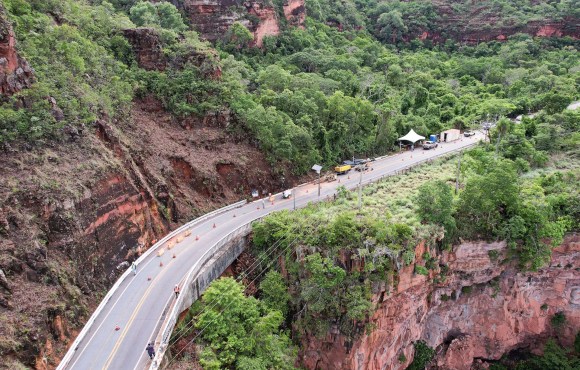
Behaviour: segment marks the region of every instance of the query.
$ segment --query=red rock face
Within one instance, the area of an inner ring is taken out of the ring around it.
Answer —
[[[497,360],[505,353],[517,348],[539,349],[546,338],[555,333],[550,320],[556,312],[563,312],[566,316],[566,325],[558,331],[558,339],[571,346],[580,324],[580,253],[580,235],[576,234],[568,237],[561,247],[554,250],[550,265],[536,272],[520,272],[512,263],[502,264],[507,255],[505,243],[463,243],[452,251],[441,256],[441,261],[448,266],[450,272],[443,283],[434,284],[433,278],[413,274],[413,266],[402,268],[398,285],[373,295],[377,308],[370,322],[376,327],[372,332],[353,343],[348,343],[344,337],[332,330],[325,339],[307,338],[300,358],[307,369],[404,369],[412,361],[414,352],[413,342],[421,339],[438,351],[433,365],[440,369],[469,370],[476,359]],[[496,251],[497,258],[491,259],[489,251]],[[398,357],[403,354],[407,360],[401,364]]]
[[[283,6],[284,15],[289,24],[294,26],[303,27],[306,15],[305,5],[304,0],[287,0]]]
[[[580,39],[580,25],[572,20],[565,20],[565,21],[554,23],[542,23],[537,21],[528,23],[527,25],[515,27],[507,27],[492,29],[494,28],[483,31],[466,31],[459,34],[451,34],[450,38],[463,42],[475,44],[475,43],[492,41],[494,40],[503,41],[507,40],[511,36],[517,33],[526,33],[533,36],[540,37],[561,37],[568,36],[576,39]],[[426,31],[416,37],[422,40],[430,39],[436,42],[444,42],[445,38],[440,34]]]
[[[225,34],[233,23],[237,21],[245,25],[254,34],[254,45],[260,47],[265,36],[277,35],[280,31],[279,26],[279,21],[275,10],[273,6],[262,1],[212,0],[182,0],[178,2],[178,6],[184,10],[188,17],[194,29],[200,33],[202,37],[210,41],[215,41],[221,39]]]
[[[252,30],[254,35],[254,45],[260,48],[263,44],[263,40],[265,36],[273,36],[278,35],[280,31],[279,26],[279,22],[274,8],[257,3],[252,3],[252,7],[249,11],[250,14],[257,16],[260,21]]]
[[[11,25],[5,16],[5,9],[0,5],[0,99],[10,96],[19,91],[30,86],[33,82],[34,72],[25,60],[19,57],[15,47],[16,42],[13,30]]]
[[[128,29],[124,30],[124,34],[132,46],[135,57],[139,66],[147,70],[158,70],[163,71],[166,67],[166,59],[162,49],[160,38],[156,30],[151,28],[138,28],[134,29]]]

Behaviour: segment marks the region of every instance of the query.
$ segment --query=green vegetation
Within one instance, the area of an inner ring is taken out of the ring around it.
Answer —
[[[415,353],[413,358],[413,362],[407,367],[407,370],[423,370],[429,362],[435,355],[435,350],[429,347],[425,342],[420,340],[420,341],[415,342]]]
[[[181,333],[192,318],[196,317],[194,333],[200,337],[203,348],[200,354],[199,363],[205,369],[221,369],[234,367],[241,370],[272,369],[293,369],[292,364],[296,355],[296,351],[287,333],[283,332],[280,328],[284,321],[284,312],[271,308],[268,304],[244,295],[244,286],[230,278],[224,278],[214,281],[204,293],[202,299],[192,306],[184,322],[177,328],[176,333]],[[263,283],[270,287],[277,284],[279,280],[273,274],[269,274],[269,283]],[[265,291],[266,297],[273,297],[272,292],[283,295],[278,288]]]
[[[401,45],[399,51],[379,41],[404,38],[429,24],[434,11],[430,1],[334,4],[327,0],[307,1],[309,13],[305,29],[284,27],[279,37],[266,37],[263,49],[249,48],[253,35],[240,23],[235,23],[218,43],[219,57],[192,31],[187,31],[183,18],[171,3],[124,0],[87,2],[67,0],[6,0],[5,4],[14,23],[21,54],[28,59],[37,71],[38,83],[0,106],[0,141],[21,140],[32,142],[58,139],[63,126],[82,128],[102,118],[120,122],[126,119],[132,98],[152,93],[177,117],[201,116],[229,108],[235,117],[233,132],[248,132],[255,137],[273,164],[292,163],[292,170],[298,174],[306,172],[315,161],[329,166],[346,157],[384,154],[392,149],[397,137],[412,128],[422,135],[437,133],[446,128],[476,126],[482,121],[543,109],[551,115],[529,127],[528,135],[536,137],[540,150],[549,150],[555,145],[551,139],[564,133],[551,124],[554,116],[561,117],[571,124],[562,130],[569,133],[578,120],[573,113],[560,114],[565,105],[578,97],[578,45],[568,40],[535,39],[522,35],[504,44],[496,42],[471,46],[453,44],[435,45],[427,41]],[[146,25],[157,30],[170,63],[164,72],[141,70],[134,62],[130,46],[123,36],[122,29]],[[524,17],[524,13],[550,16],[574,10],[568,2],[543,7],[518,5],[522,13],[510,12],[510,17]],[[53,96],[65,116],[57,121],[45,96]],[[206,61],[200,66],[186,61],[192,53],[206,54]],[[26,109],[15,103],[25,97],[30,107]],[[490,8],[496,11],[498,4],[507,10],[509,2],[503,1]],[[347,29],[342,31],[323,22],[338,24]],[[532,151],[535,162],[546,158]],[[221,69],[221,77],[217,78],[210,72]],[[455,6],[458,12],[468,3]]]
[[[550,321],[553,327],[557,329],[561,328],[566,322],[566,317],[564,313],[562,312],[557,312],[551,319]]]
[[[509,355],[502,358],[498,363],[494,363],[490,366],[490,370],[505,370],[509,369],[522,370],[544,370],[548,369],[569,370],[578,369],[580,366],[580,351],[576,348],[567,349],[560,346],[554,338],[549,338],[545,345],[541,356],[530,354],[525,354],[519,353],[515,361],[509,358]],[[580,335],[580,331],[576,336],[577,342]],[[522,360],[521,357],[529,357],[526,359]]]

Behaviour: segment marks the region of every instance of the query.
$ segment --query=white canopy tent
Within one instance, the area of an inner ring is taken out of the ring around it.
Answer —
[[[423,136],[419,135],[412,129],[404,136],[399,138],[398,141],[408,141],[414,144],[416,142],[420,140],[424,140],[426,138]]]

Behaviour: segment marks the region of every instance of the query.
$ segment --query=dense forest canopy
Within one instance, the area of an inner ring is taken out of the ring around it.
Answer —
[[[5,4],[15,28],[19,50],[36,70],[37,83],[0,105],[0,142],[25,141],[41,144],[61,138],[62,127],[72,126],[81,130],[99,119],[127,120],[131,101],[140,96],[154,93],[176,117],[199,116],[230,108],[238,123],[233,129],[248,131],[256,138],[273,163],[292,162],[296,173],[304,173],[315,161],[330,164],[353,155],[369,156],[383,154],[392,149],[397,137],[411,128],[425,136],[448,128],[478,127],[481,122],[542,110],[557,114],[578,96],[580,70],[577,41],[570,39],[538,39],[522,34],[505,43],[495,42],[467,45],[451,42],[433,45],[429,40],[398,43],[414,36],[416,29],[433,28],[438,18],[431,2],[340,2],[344,9],[324,1],[306,1],[308,17],[304,28],[284,27],[280,35],[265,37],[263,49],[247,47],[253,37],[241,23],[236,23],[217,45],[219,56],[202,65],[170,65],[165,71],[146,71],[138,67],[122,30],[139,26],[153,27],[159,31],[165,54],[173,60],[186,59],[189,52],[206,53],[211,49],[186,23],[177,9],[167,2],[105,1],[88,2],[67,0],[38,1],[6,0]],[[522,6],[521,2],[496,1],[485,9],[523,21],[537,16],[553,19],[578,12],[569,2]],[[64,115],[56,118],[47,96],[53,97]],[[207,68],[221,68],[221,79],[208,78]],[[460,13],[470,2],[454,3],[453,10]],[[503,11],[516,6],[517,12]],[[26,100],[26,108],[17,102]]]

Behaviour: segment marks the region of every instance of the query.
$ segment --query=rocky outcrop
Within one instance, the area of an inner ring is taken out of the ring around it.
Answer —
[[[34,80],[34,71],[25,60],[18,55],[15,45],[16,41],[13,29],[6,17],[5,10],[0,3],[0,99],[10,96],[30,86]]]
[[[523,26],[505,27],[491,28],[483,30],[464,30],[461,32],[454,32],[450,31],[445,36],[438,32],[430,32],[426,31],[417,37],[422,40],[430,39],[436,42],[443,42],[449,38],[462,42],[473,44],[497,40],[498,41],[504,41],[509,39],[509,37],[518,33],[525,33],[537,37],[561,37],[568,36],[576,39],[580,39],[580,24],[560,22],[541,22],[531,22]]]
[[[288,23],[293,26],[303,27],[306,16],[305,1],[303,0],[286,0],[283,6],[284,15]]]
[[[265,36],[277,35],[280,31],[279,22],[275,8],[269,3],[259,0],[246,1],[232,0],[181,0],[176,3],[186,13],[188,18],[194,29],[200,33],[202,37],[210,41],[215,41],[222,38],[234,22],[240,22],[250,30],[254,36],[254,45],[260,47]]]
[[[74,141],[63,142],[58,146],[21,150],[0,151],[0,289],[0,368],[18,368],[18,364],[44,369],[52,369],[107,290],[132,261],[170,230],[208,211],[243,199],[254,189],[277,191],[292,185],[293,177],[273,172],[264,155],[241,133],[231,134],[225,129],[234,122],[227,110],[201,117],[178,121],[162,109],[161,103],[150,96],[134,104],[129,122],[111,122],[101,119],[85,132]]]
[[[453,250],[440,256],[440,275],[432,272],[427,276],[413,274],[414,266],[408,266],[399,271],[398,284],[372,293],[376,310],[369,323],[374,327],[371,333],[352,343],[335,331],[331,331],[323,340],[312,338],[305,339],[301,359],[307,369],[404,369],[412,361],[414,353],[413,341],[423,340],[438,353],[431,366],[440,369],[469,370],[476,361],[497,360],[505,353],[518,348],[538,349],[548,336],[555,334],[564,345],[571,345],[580,326],[580,234],[568,236],[563,245],[554,250],[551,263],[537,272],[520,272],[513,262],[508,262],[505,243],[462,243]],[[564,313],[567,321],[557,332],[549,322],[558,311]],[[417,263],[421,263],[425,246],[419,246],[416,253]]]
[[[136,28],[134,29],[127,29],[123,31],[124,35],[132,46],[134,55],[139,67],[149,70],[156,70],[163,71],[166,67],[166,58],[163,50],[158,32],[152,28]]]
[[[221,69],[219,61],[219,55],[215,49],[207,47],[196,48],[189,45],[184,46],[185,50],[172,54],[171,58],[167,57],[163,49],[161,41],[158,32],[152,28],[137,28],[133,29],[124,29],[124,35],[132,46],[133,52],[136,60],[139,66],[147,70],[151,70],[164,71],[167,67],[171,67],[175,69],[183,69],[188,63],[198,67],[203,76],[208,78],[217,79],[221,78]]]

